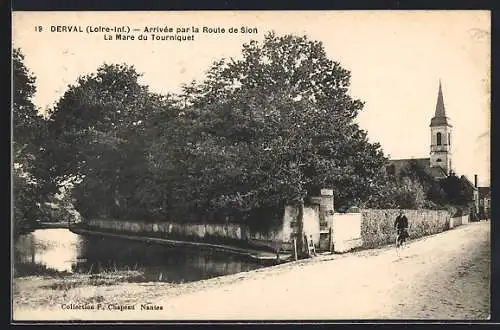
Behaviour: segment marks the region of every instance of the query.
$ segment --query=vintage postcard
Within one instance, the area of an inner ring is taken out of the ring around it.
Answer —
[[[490,318],[490,204],[490,12],[486,11],[262,11],[12,12],[13,107],[12,144],[12,321],[116,320],[264,321],[279,320],[486,320]]]

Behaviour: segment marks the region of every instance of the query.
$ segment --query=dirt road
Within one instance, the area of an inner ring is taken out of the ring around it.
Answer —
[[[315,260],[289,264],[232,276],[230,281],[213,279],[205,282],[218,285],[207,285],[198,290],[176,296],[160,296],[148,302],[152,305],[161,306],[162,310],[146,311],[139,310],[119,312],[56,311],[40,314],[49,319],[119,319],[234,320],[361,319],[489,319],[490,301],[490,222],[481,222],[465,225],[443,233],[412,242],[397,256],[394,247],[365,251],[333,257],[319,257]]]

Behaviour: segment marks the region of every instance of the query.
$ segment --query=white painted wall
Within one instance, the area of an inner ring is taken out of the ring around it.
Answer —
[[[361,232],[361,223],[362,217],[361,213],[335,213],[332,218],[333,239],[334,247],[334,252],[345,252],[362,245]]]

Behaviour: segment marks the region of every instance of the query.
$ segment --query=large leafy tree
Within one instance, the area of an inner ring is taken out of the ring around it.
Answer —
[[[36,128],[39,120],[36,108],[32,100],[36,91],[35,78],[33,74],[27,68],[24,63],[24,56],[19,48],[14,48],[12,56],[13,80],[13,100],[12,104],[13,110],[13,130],[14,142],[13,140],[15,162],[29,166],[29,160],[30,156],[36,149],[34,142],[36,139]]]
[[[381,174],[382,165],[385,160],[378,145],[368,143],[366,133],[354,123],[354,119],[363,106],[361,101],[353,99],[348,93],[350,81],[350,72],[328,58],[321,43],[292,35],[280,36],[269,33],[262,44],[253,41],[243,46],[242,59],[216,62],[208,72],[206,81],[186,87],[186,99],[190,101],[194,110],[200,112],[196,119],[201,122],[198,136],[204,136],[203,141],[217,141],[214,146],[201,149],[206,150],[220,149],[214,153],[227,153],[232,149],[245,159],[243,166],[234,166],[241,171],[248,169],[252,175],[245,177],[255,184],[230,185],[236,189],[225,198],[239,200],[243,194],[250,200],[258,192],[291,201],[300,201],[308,192],[323,187],[333,187],[338,204],[367,197],[375,186],[374,180]],[[255,202],[262,201],[268,198],[256,198]]]
[[[29,227],[39,214],[39,204],[42,198],[43,177],[37,176],[37,163],[43,147],[41,143],[44,137],[45,129],[44,122],[38,114],[37,109],[32,100],[36,91],[35,78],[24,63],[24,56],[20,48],[14,48],[12,56],[13,80],[13,97],[12,101],[13,129],[13,139],[12,143],[13,153],[13,169],[12,173],[13,181],[13,209],[14,227],[16,231],[22,227]]]
[[[103,64],[95,73],[80,77],[76,84],[70,86],[55,108],[51,116],[49,125],[53,143],[45,155],[52,160],[51,165],[47,170],[60,185],[71,183],[76,185],[74,192],[77,209],[85,216],[107,215],[118,218],[142,216],[146,207],[141,203],[142,197],[137,195],[138,188],[148,177],[148,156],[145,151],[148,141],[146,127],[149,114],[161,112],[165,103],[164,97],[149,92],[147,87],[139,83],[140,74],[132,66]]]

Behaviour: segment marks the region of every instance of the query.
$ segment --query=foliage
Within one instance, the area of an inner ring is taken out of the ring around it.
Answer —
[[[302,204],[305,196],[317,194],[320,188],[333,188],[337,207],[359,203],[389,207],[419,208],[427,205],[426,196],[433,202],[435,185],[418,171],[416,176],[409,175],[398,184],[386,178],[383,170],[386,160],[378,144],[369,143],[365,132],[353,121],[363,107],[363,103],[349,96],[350,72],[328,58],[321,43],[292,35],[278,36],[270,32],[262,43],[253,41],[243,46],[241,59],[217,60],[207,72],[205,79],[186,85],[182,94],[173,97],[154,94],[139,82],[141,76],[132,65],[104,64],[94,73],[79,77],[75,84],[71,85],[51,112],[50,120],[43,129],[47,137],[37,171],[59,187],[71,184],[75,207],[84,217],[110,217],[118,219],[194,221],[228,221],[241,220],[256,228],[271,226],[287,203]]]
[[[350,72],[328,58],[321,43],[292,35],[278,36],[270,32],[261,44],[253,40],[243,46],[241,59],[222,59],[211,66],[202,80],[186,85],[180,95],[157,95],[140,82],[141,74],[127,64],[102,64],[96,72],[79,77],[68,89],[50,113],[49,121],[38,117],[31,99],[35,91],[35,79],[22,63],[22,53],[14,52],[15,71],[15,153],[20,170],[16,172],[16,216],[25,219],[40,216],[37,204],[43,205],[60,187],[71,187],[61,211],[67,210],[68,198],[72,198],[75,207],[83,216],[152,221],[244,221],[253,228],[263,229],[274,225],[274,219],[280,218],[285,204],[303,204],[305,196],[318,194],[321,188],[333,188],[336,207],[358,204],[381,208],[439,208],[447,198],[456,203],[467,203],[465,187],[452,178],[439,185],[417,162],[412,162],[397,181],[386,176],[384,170],[386,160],[378,144],[368,142],[367,135],[353,120],[363,108],[363,103],[349,96]],[[55,215],[42,206],[42,213],[55,218],[71,216],[67,214]],[[459,184],[462,193],[453,195]]]
[[[205,80],[185,87],[184,99],[189,101],[189,107],[185,109],[186,116],[190,118],[195,138],[188,146],[185,152],[190,161],[185,164],[189,173],[198,183],[199,192],[183,191],[195,208],[239,211],[244,212],[261,208],[281,208],[284,203],[297,203],[308,194],[317,193],[322,187],[333,187],[338,205],[357,199],[364,199],[376,190],[376,179],[385,160],[378,145],[368,143],[366,134],[352,121],[364,105],[348,96],[350,73],[338,63],[328,59],[321,43],[309,40],[305,37],[281,36],[269,33],[262,44],[253,41],[244,45],[241,59],[222,60],[215,63],[208,72]]]
[[[452,176],[445,179],[435,179],[422,164],[415,160],[410,160],[407,165],[400,170],[397,176],[389,175],[386,177],[386,181],[382,189],[377,193],[373,194],[365,205],[365,207],[380,208],[390,208],[397,207],[417,209],[417,208],[436,209],[447,209],[453,205],[454,206],[451,214],[458,214],[456,209],[461,209],[461,205],[468,205],[472,200],[472,191],[463,179]]]
[[[19,48],[15,48],[12,55],[13,83],[13,97],[12,101],[13,113],[14,156],[17,163],[24,163],[26,166],[30,159],[30,153],[33,153],[36,148],[33,142],[36,138],[37,114],[37,110],[32,101],[32,99],[36,91],[35,81],[37,80],[24,64],[24,56]]]
[[[13,185],[13,222],[15,232],[29,229],[39,215],[38,205],[45,195],[47,186],[45,185],[47,177],[42,176],[38,169],[39,158],[43,148],[42,142],[45,134],[45,122],[39,115],[32,99],[36,91],[35,78],[24,64],[24,56],[19,48],[14,48],[12,56],[13,80],[13,100],[12,104],[13,124],[13,139],[12,143],[13,155],[12,181]]]
[[[147,148],[148,140],[145,124],[149,115],[163,110],[164,98],[149,92],[146,86],[138,84],[139,75],[133,67],[125,65],[104,65],[98,68],[97,73],[80,77],[75,85],[71,85],[54,109],[50,119],[51,144],[47,155],[51,160],[51,165],[47,170],[59,185],[70,183],[74,184],[73,195],[76,199],[75,205],[82,215],[89,217],[105,214],[115,218],[121,218],[147,215],[147,207],[142,198],[135,193],[137,187],[149,176]]]
[[[51,196],[48,201],[40,205],[40,220],[44,222],[74,222],[78,221],[80,217],[79,213],[75,210],[70,193],[65,193],[57,196]]]
[[[385,208],[389,209],[394,208],[417,209],[423,208],[423,207],[428,205],[424,189],[418,181],[410,178],[411,177],[403,177],[397,181],[388,177],[385,183],[378,192],[372,194],[366,202],[362,204],[362,207],[367,208],[376,208],[381,209]]]
[[[465,177],[459,178],[455,175],[451,175],[444,179],[441,183],[442,188],[446,195],[446,199],[451,203],[462,206],[470,204],[473,200],[473,188],[465,181]]]
[[[37,197],[35,187],[31,184],[29,182],[21,170],[14,168],[12,175],[13,183],[12,181],[13,189],[13,205],[12,212],[14,233],[20,233],[33,227],[35,222],[39,215],[39,209],[37,205]]]
[[[446,197],[444,192],[439,181],[434,178],[426,169],[424,166],[415,160],[410,160],[406,167],[402,169],[400,173],[400,177],[407,177],[414,181],[418,182],[422,187],[425,192],[425,197],[427,201],[433,203],[438,204],[442,204],[445,200]]]
[[[328,58],[321,43],[290,35],[280,36],[269,33],[262,44],[253,41],[243,46],[242,59],[216,61],[202,80],[183,87],[185,92],[173,98],[156,95],[139,83],[140,74],[132,67],[125,65],[103,65],[94,73],[79,78],[76,84],[71,85],[53,110],[48,127],[52,143],[45,154],[46,171],[60,186],[69,181],[74,184],[75,206],[84,217],[105,216],[120,219],[195,221],[232,221],[238,219],[258,228],[278,217],[285,203],[300,203],[305,196],[318,193],[320,188],[333,187],[337,205],[359,202],[378,192],[384,181],[382,169],[385,161],[379,145],[368,143],[367,134],[352,121],[364,105],[349,96],[350,72]]]

